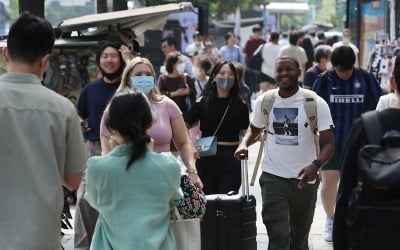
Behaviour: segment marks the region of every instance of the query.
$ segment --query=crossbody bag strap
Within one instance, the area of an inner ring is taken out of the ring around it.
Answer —
[[[222,117],[214,133],[213,132],[213,136],[215,136],[221,125],[230,106],[230,102],[227,106],[227,108],[226,108]]]
[[[201,85],[199,80],[197,78],[196,82],[201,92],[203,91],[203,89]]]

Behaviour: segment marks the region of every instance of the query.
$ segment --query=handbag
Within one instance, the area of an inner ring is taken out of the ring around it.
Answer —
[[[200,155],[200,157],[212,156],[216,155],[217,149],[217,140],[216,136],[207,136],[209,137],[204,137],[200,138],[195,141],[195,146],[198,151]]]
[[[195,141],[195,146],[199,153],[200,157],[212,156],[216,155],[217,151],[217,137],[215,136],[223,121],[228,110],[230,106],[230,104],[228,104],[227,108],[226,108],[222,117],[215,131],[212,136],[204,137],[200,138]]]
[[[196,218],[202,218],[206,211],[206,196],[203,191],[202,191],[194,185],[190,179],[187,175],[181,175],[181,188],[183,193],[183,197],[179,200],[176,206],[178,210],[180,215],[185,219]]]
[[[201,239],[200,222],[200,218],[186,219],[182,219],[177,209],[174,207],[173,218],[170,222],[171,227],[175,238],[176,246],[176,250],[201,250]]]
[[[247,67],[249,70],[257,72],[261,72],[261,68],[263,61],[262,53],[264,45],[263,43],[258,51],[257,50],[255,55],[254,53],[250,58],[248,62]]]

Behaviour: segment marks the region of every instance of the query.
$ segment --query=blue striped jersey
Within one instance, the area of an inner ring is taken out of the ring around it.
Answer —
[[[343,80],[339,78],[334,70],[330,70],[323,73],[317,78],[313,86],[313,90],[327,102],[329,106],[335,127],[334,129],[336,148],[336,152],[341,152],[344,147],[352,122],[363,113],[369,110],[374,110],[380,97],[382,94],[382,90],[373,76],[364,70],[359,68],[355,68],[351,78],[347,80]]]

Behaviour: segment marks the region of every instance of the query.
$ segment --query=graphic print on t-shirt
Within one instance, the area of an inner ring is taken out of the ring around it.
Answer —
[[[275,143],[281,145],[298,145],[298,108],[274,108],[273,113],[274,114],[273,121],[273,128],[275,132],[275,136],[276,140]]]

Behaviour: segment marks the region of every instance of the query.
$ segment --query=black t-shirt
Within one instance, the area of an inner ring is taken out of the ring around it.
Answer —
[[[200,129],[202,132],[202,137],[212,136],[217,128],[226,108],[230,101],[232,102],[221,125],[216,134],[218,141],[227,142],[237,142],[239,137],[240,130],[245,129],[249,126],[249,112],[247,106],[239,99],[232,100],[229,98],[217,98],[209,101],[208,106],[203,99],[201,102],[196,102],[185,116],[185,122],[191,126],[200,121]]]
[[[334,245],[334,249],[338,249],[342,250],[349,249],[349,243],[347,237],[346,223],[345,221],[349,198],[352,190],[357,185],[358,175],[358,152],[363,146],[369,144],[364,126],[360,117],[354,121],[348,136],[341,159],[341,178],[335,212],[333,233]],[[396,130],[400,130],[400,109],[389,108],[384,110],[379,113],[379,118],[384,131]]]

